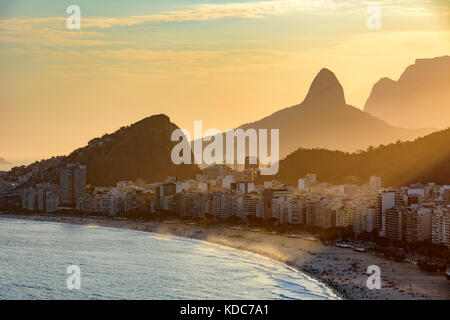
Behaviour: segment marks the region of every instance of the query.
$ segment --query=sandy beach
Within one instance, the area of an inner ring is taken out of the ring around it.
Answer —
[[[412,263],[392,261],[366,252],[356,252],[351,249],[322,244],[318,241],[310,240],[306,237],[297,238],[261,231],[257,229],[248,229],[223,226],[201,226],[195,223],[188,223],[181,221],[144,221],[101,217],[103,218],[54,215],[25,215],[0,213],[1,217],[26,219],[55,222],[129,229],[197,239],[256,253],[287,264],[327,284],[344,298],[361,300],[370,299],[382,300],[403,299],[450,299],[450,282],[442,275],[425,274],[417,266]],[[366,283],[368,276],[367,267],[371,265],[378,265],[381,270],[381,289],[368,290]]]

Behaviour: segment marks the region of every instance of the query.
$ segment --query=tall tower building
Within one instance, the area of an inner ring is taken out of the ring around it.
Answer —
[[[86,170],[86,166],[81,165],[74,169],[73,177],[73,181],[74,189],[73,187],[74,203],[75,203],[77,199],[84,197],[86,193],[87,177]]]
[[[65,206],[66,205],[70,205],[73,201],[72,197],[73,193],[73,173],[71,169],[65,168],[60,170],[60,195],[61,205]]]
[[[392,208],[397,205],[398,206],[402,206],[402,200],[401,193],[397,191],[385,191],[378,194],[377,209],[377,221],[376,225],[378,230],[381,237],[385,237],[386,229],[386,217],[385,215],[386,211]]]
[[[395,206],[385,211],[385,229],[384,236],[389,239],[394,240],[400,240],[404,239],[403,234],[404,236],[404,231],[408,225],[404,225],[405,223],[403,218],[405,215],[405,213],[401,206]]]
[[[371,176],[369,180],[369,188],[374,191],[378,191],[381,187],[381,178],[377,176]]]
[[[65,168],[61,169],[60,174],[60,199],[61,205],[66,206],[74,207],[77,199],[84,197],[86,193],[87,176],[86,173],[86,166],[81,165],[77,164],[68,164]]]

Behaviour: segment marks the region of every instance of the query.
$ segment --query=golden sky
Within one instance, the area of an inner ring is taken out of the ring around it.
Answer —
[[[180,127],[192,130],[194,120],[202,120],[204,128],[216,128],[223,130],[262,118],[275,111],[302,102],[314,75],[323,67],[333,70],[344,88],[348,103],[362,109],[374,83],[384,75],[397,80],[403,70],[417,58],[428,58],[450,54],[450,10],[448,1],[418,0],[345,1],[335,0],[193,1],[189,0],[157,1],[132,0],[128,1],[76,1],[81,9],[81,30],[68,30],[66,9],[73,1],[27,0],[4,0],[0,4],[0,156],[15,165],[55,155],[62,155],[84,145],[91,139],[154,114],[165,113]],[[365,24],[368,18],[367,7],[377,4],[381,11],[381,29],[369,30]],[[11,167],[0,163],[0,171]]]

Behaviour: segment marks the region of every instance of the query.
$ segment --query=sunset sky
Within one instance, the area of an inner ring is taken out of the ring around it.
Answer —
[[[324,67],[334,71],[344,88],[348,103],[362,109],[374,83],[381,77],[387,76],[397,80],[403,70],[417,58],[428,58],[450,54],[450,8],[448,0],[382,0],[378,1],[340,0],[268,0],[264,1],[186,0],[155,1],[141,0],[77,0],[0,0],[0,157],[10,164],[0,163],[0,170],[55,155],[63,155],[86,144],[89,140],[154,114],[166,113],[178,126],[192,130],[194,120],[202,120],[204,128],[216,128],[223,130],[264,117],[275,111],[301,102],[315,74]],[[81,7],[81,30],[68,30],[66,7],[75,3]],[[366,25],[368,5],[379,5],[382,17],[380,30],[369,30]]]

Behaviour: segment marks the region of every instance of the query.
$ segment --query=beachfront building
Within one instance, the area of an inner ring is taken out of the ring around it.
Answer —
[[[365,232],[372,232],[375,228],[376,230],[377,208],[370,206],[366,207],[362,207],[354,211],[353,232],[357,234]]]
[[[442,244],[450,247],[450,210],[448,207],[444,208],[439,206],[434,212],[432,216],[432,243],[437,244]]]
[[[176,182],[172,181],[168,181],[170,182],[162,183],[157,185],[155,190],[156,200],[156,209],[161,210],[170,211],[172,203],[174,198],[174,194],[182,192],[182,187],[181,183]]]
[[[37,212],[43,212],[52,213],[58,211],[59,201],[59,197],[57,191],[42,189],[28,188],[22,190],[21,201],[22,199],[22,208],[28,211]]]
[[[433,209],[430,207],[425,207],[418,205],[414,204],[408,208],[403,216],[404,231],[404,235],[403,239],[409,242],[413,242],[430,240],[432,237],[432,221]]]
[[[218,218],[222,219],[226,219],[230,217],[231,211],[231,195],[226,193],[221,193],[217,192],[213,194],[213,215]]]
[[[291,204],[291,209],[289,213],[288,220],[289,224],[300,224],[304,223],[304,216],[305,208],[306,204],[304,199],[292,199]]]
[[[24,189],[22,192],[22,208],[23,208],[29,211],[35,211],[36,205],[36,190],[32,188],[28,188],[30,189]]]
[[[393,190],[383,191],[378,195],[377,208],[378,213],[377,214],[377,228],[381,237],[386,237],[386,214],[385,216],[386,211],[392,208],[397,205],[398,206],[403,204],[403,198],[401,192],[397,190],[396,191]]]
[[[60,170],[60,201],[62,206],[75,207],[77,199],[85,197],[86,191],[87,178],[86,173],[86,166],[78,164],[72,163],[65,167]]]
[[[245,195],[243,199],[243,205],[242,218],[245,220],[249,218],[250,217],[262,217],[262,204],[263,206],[262,196],[256,193],[251,193],[246,195]]]
[[[203,205],[204,201],[204,194],[192,192],[186,193],[178,193],[174,195],[174,213],[178,214],[181,217],[200,218],[204,217],[205,213],[205,206]]]
[[[244,204],[244,200],[245,196],[241,195],[232,194],[230,200],[231,202],[230,207],[231,213],[230,211],[230,216],[236,216],[243,220],[247,218],[243,213]]]
[[[385,211],[385,237],[392,240],[402,240],[403,236],[403,221],[402,216],[404,211],[402,207],[398,206],[389,209]]]
[[[292,216],[292,199],[288,199],[284,197],[276,197],[272,199],[272,214],[273,218],[277,219],[280,224],[285,224],[289,223],[289,216]]]
[[[45,212],[49,213],[53,213],[58,211],[59,203],[59,197],[58,192],[52,191],[46,191],[44,200],[45,202]]]

